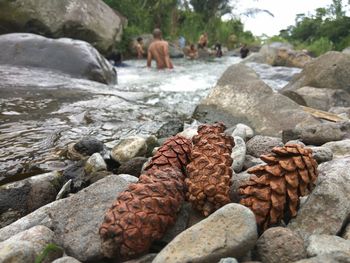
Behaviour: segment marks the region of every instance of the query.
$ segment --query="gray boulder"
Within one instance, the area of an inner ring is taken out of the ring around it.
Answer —
[[[83,40],[91,44],[100,51],[104,53],[112,49],[116,42],[120,42],[125,23],[124,19],[101,0],[90,1],[78,0],[55,0],[51,1],[39,0],[15,0],[13,1],[2,1],[0,5],[0,34],[19,32],[28,32],[55,38],[66,37]]]
[[[286,96],[290,98],[299,104],[321,110],[328,111],[332,107],[350,107],[350,95],[347,91],[340,89],[323,88],[323,89],[311,87],[309,86],[305,86],[294,90],[282,93]]]
[[[310,124],[320,122],[314,118],[308,113],[304,112],[297,104],[288,98],[272,91],[272,89],[263,82],[253,70],[243,64],[239,63],[228,68],[219,80],[216,86],[206,98],[202,100],[195,110],[193,117],[203,122],[208,122],[223,121],[229,126],[239,123],[244,123],[253,128],[255,132],[264,135],[279,136],[282,130],[294,128],[296,124],[309,120]]]
[[[298,212],[297,216],[288,224],[288,228],[296,232],[306,240],[310,236],[314,234],[318,234],[335,235],[340,231],[345,223],[350,212],[350,204],[349,200],[350,186],[350,172],[349,168],[350,162],[350,156],[342,159],[337,159],[321,164],[318,168],[320,174],[317,180],[316,187],[311,193],[303,205]]]
[[[111,205],[119,193],[126,189],[129,184],[126,180],[116,175],[111,175],[97,182],[77,193],[67,198],[51,203],[20,219],[10,225],[0,229],[0,241],[5,240],[18,233],[38,225],[43,225],[53,230],[56,236],[57,244],[63,248],[67,254],[81,261],[93,261],[102,258],[101,243],[98,233],[98,229],[103,220],[105,212]]]
[[[339,141],[334,141],[323,144],[322,147],[324,147],[332,151],[334,156],[334,157],[339,158],[350,155],[350,139],[347,139]]]
[[[301,259],[306,258],[306,251],[304,245],[304,241],[299,236],[289,229],[281,227],[274,227],[265,231],[262,235],[258,240],[256,247],[256,252],[257,256],[262,262],[271,263],[287,263],[296,261]]]
[[[257,237],[257,232],[255,218],[254,214],[246,207],[236,204],[228,204],[215,212],[207,218],[194,225],[183,232],[173,239],[154,259],[153,263],[172,263],[176,262],[180,263],[187,262],[191,262],[195,263],[202,262],[218,262],[221,258],[228,257],[232,257],[239,258],[245,255],[248,251],[254,247]]]
[[[325,235],[313,235],[308,238],[307,243],[307,253],[309,257],[316,256],[333,253],[338,252],[346,254],[350,257],[350,240],[346,240],[342,238],[337,236]]]
[[[39,208],[55,200],[56,196],[60,189],[63,183],[63,180],[61,174],[57,172],[53,172],[35,176],[16,182],[0,186],[0,228],[10,224],[18,219]]]
[[[282,94],[286,94],[289,91],[294,91],[302,87],[306,86],[310,86],[316,88],[321,88],[343,90],[350,93],[350,55],[340,52],[330,51],[311,62],[307,64],[301,73],[297,75],[291,80],[287,86],[282,89]]]
[[[349,222],[346,227],[342,236],[343,238],[350,241],[350,222]]]
[[[91,80],[107,84],[116,84],[117,78],[116,72],[112,65],[95,49],[91,45],[86,42],[67,38],[57,39],[50,39],[38,35],[21,33],[14,33],[0,36],[0,44],[1,48],[0,55],[0,64],[4,64],[14,66],[41,68],[52,71],[63,73],[75,78],[79,78]]]
[[[331,149],[326,147],[320,146],[321,147],[313,146],[308,147],[311,148],[312,152],[312,155],[319,164],[324,162],[331,161],[333,158],[333,153]]]
[[[350,47],[348,47],[344,49],[343,50],[342,52],[346,54],[349,54],[350,56]]]

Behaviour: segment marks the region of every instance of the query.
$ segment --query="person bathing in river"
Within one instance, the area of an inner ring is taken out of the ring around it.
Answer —
[[[196,49],[194,44],[191,44],[189,49],[188,52],[187,57],[190,59],[197,59],[198,57],[198,53],[197,49]]]
[[[151,67],[152,58],[156,61],[157,67],[159,69],[163,69],[167,68],[172,69],[173,65],[170,59],[168,47],[168,42],[164,41],[162,38],[162,33],[160,29],[156,28],[153,32],[153,36],[154,40],[153,41],[150,45],[148,49],[147,63],[147,67]]]
[[[198,41],[198,49],[203,49],[207,46],[208,42],[208,36],[206,32],[204,32],[200,37]]]
[[[137,40],[137,44],[135,46],[137,54],[137,58],[140,59],[142,59],[144,54],[143,43],[143,39],[140,37],[138,37]]]

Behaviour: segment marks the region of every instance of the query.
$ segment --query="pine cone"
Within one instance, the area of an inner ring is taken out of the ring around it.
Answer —
[[[257,223],[261,231],[265,230],[269,227],[278,224],[283,219],[296,216],[299,203],[299,197],[307,195],[312,189],[318,175],[317,167],[317,163],[312,156],[312,150],[297,144],[287,144],[283,147],[276,147],[272,149],[273,154],[263,155],[260,158],[268,164],[255,167],[248,170],[249,173],[254,174],[247,183],[240,187],[239,192],[243,197],[239,203],[250,208],[254,213],[256,217]]]
[[[180,169],[188,163],[191,146],[191,142],[184,138],[176,136],[169,139],[164,144],[157,152],[147,167],[145,172],[141,175],[137,183],[129,185],[128,189],[119,195],[117,199],[106,213],[104,221],[100,228],[99,232],[102,239],[102,248],[104,255],[111,258],[118,257],[121,259],[128,259],[146,253],[153,241],[161,238],[169,226],[175,222],[177,213],[180,209],[185,196],[185,190],[184,183],[185,175]]]
[[[221,122],[213,125],[203,125],[198,128],[198,135],[193,137],[193,142],[194,146],[191,155],[191,163],[187,167],[188,177],[185,181],[188,188],[187,197],[194,207],[207,216],[217,209],[230,202],[229,194],[232,172],[231,166],[232,162],[231,154],[234,143],[233,138],[224,134],[225,127]]]

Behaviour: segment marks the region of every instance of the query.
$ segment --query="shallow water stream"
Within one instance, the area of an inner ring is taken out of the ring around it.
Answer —
[[[85,136],[93,136],[105,142],[107,146],[112,147],[120,138],[136,134],[153,134],[166,122],[173,119],[188,120],[199,101],[205,97],[227,67],[241,60],[236,57],[225,57],[208,61],[190,61],[183,59],[174,60],[175,69],[162,71],[145,68],[145,61],[126,61],[129,67],[118,68],[118,77],[119,83],[116,87],[85,80],[73,79],[68,76],[49,71],[0,65],[0,185],[4,183],[47,171],[63,169],[67,165],[66,161],[59,156],[60,152],[69,143],[80,139]],[[284,68],[273,68],[259,64],[250,64],[272,88],[277,89],[284,86],[292,75],[300,71],[298,69]]]

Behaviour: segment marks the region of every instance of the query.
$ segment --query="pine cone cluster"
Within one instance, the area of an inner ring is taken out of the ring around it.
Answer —
[[[185,197],[185,190],[184,183],[185,175],[183,171],[189,160],[189,156],[191,149],[191,142],[184,138],[177,136],[167,140],[154,156],[137,183],[132,184],[123,192],[118,197],[106,214],[103,223],[100,228],[99,232],[102,239],[102,249],[105,256],[111,258],[116,257],[122,259],[127,259],[146,253],[153,241],[161,238],[170,225],[174,223],[178,212]]]
[[[187,198],[192,203],[193,207],[200,211],[206,216],[207,216],[219,208],[230,202],[229,194],[232,172],[231,166],[232,162],[231,154],[234,143],[233,138],[224,134],[225,127],[221,122],[213,125],[201,125],[198,129],[198,135],[193,137],[193,143],[194,145],[191,154],[191,163],[187,167],[188,178],[185,181],[188,188]]]
[[[272,149],[273,154],[262,155],[261,159],[266,162],[266,165],[257,166],[248,170],[249,173],[253,174],[248,182],[240,187],[239,192],[243,197],[239,203],[250,208],[254,213],[256,217],[257,223],[262,232],[269,227],[280,223],[282,219],[296,216],[299,203],[299,197],[307,195],[312,189],[318,175],[317,168],[317,163],[312,156],[312,150],[297,144],[287,144],[283,147],[276,147]]]

